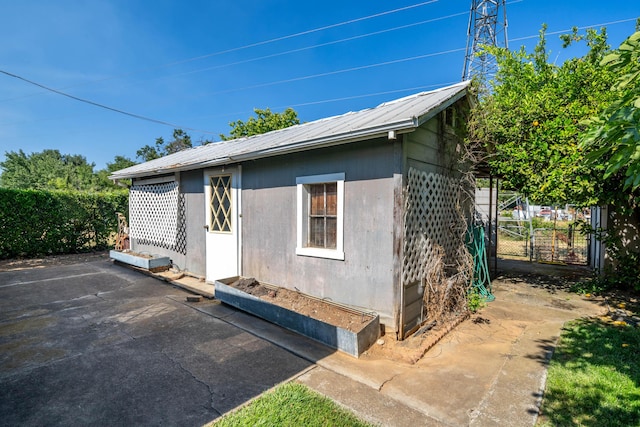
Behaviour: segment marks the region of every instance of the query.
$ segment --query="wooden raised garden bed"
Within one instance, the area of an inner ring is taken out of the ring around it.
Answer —
[[[218,280],[215,283],[215,297],[223,302],[290,330],[299,333],[357,358],[379,338],[379,315],[353,309],[291,290],[259,282],[254,279],[235,277]]]

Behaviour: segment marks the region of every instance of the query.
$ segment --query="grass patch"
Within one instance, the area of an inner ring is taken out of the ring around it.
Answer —
[[[549,367],[546,387],[539,426],[640,426],[640,328],[612,324],[598,319],[579,319],[568,324],[564,329],[558,346]]]
[[[347,426],[362,427],[371,425],[360,420],[350,412],[339,406],[329,399],[301,384],[293,383],[285,383],[259,397],[248,405],[213,422],[210,426],[215,427],[246,426],[304,426],[308,427],[321,426]]]

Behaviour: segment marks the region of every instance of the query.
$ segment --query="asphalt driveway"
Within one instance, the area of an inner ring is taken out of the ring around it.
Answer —
[[[303,372],[311,363],[222,320],[227,316],[236,316],[234,309],[211,302],[187,303],[185,291],[104,260],[85,263],[0,272],[0,425],[177,425],[192,426],[201,425],[240,405],[277,384]]]

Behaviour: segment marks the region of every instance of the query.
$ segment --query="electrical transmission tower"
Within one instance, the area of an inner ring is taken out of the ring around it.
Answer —
[[[462,79],[467,80],[476,77],[483,83],[496,72],[495,58],[482,50],[482,45],[491,46],[508,47],[507,42],[506,0],[472,0],[469,20],[466,53]]]

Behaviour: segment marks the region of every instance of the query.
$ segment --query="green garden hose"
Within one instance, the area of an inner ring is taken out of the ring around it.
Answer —
[[[494,301],[495,297],[491,292],[491,284],[485,247],[485,236],[484,227],[480,226],[471,226],[467,233],[467,246],[469,251],[473,258],[474,274],[472,287],[488,302]]]

